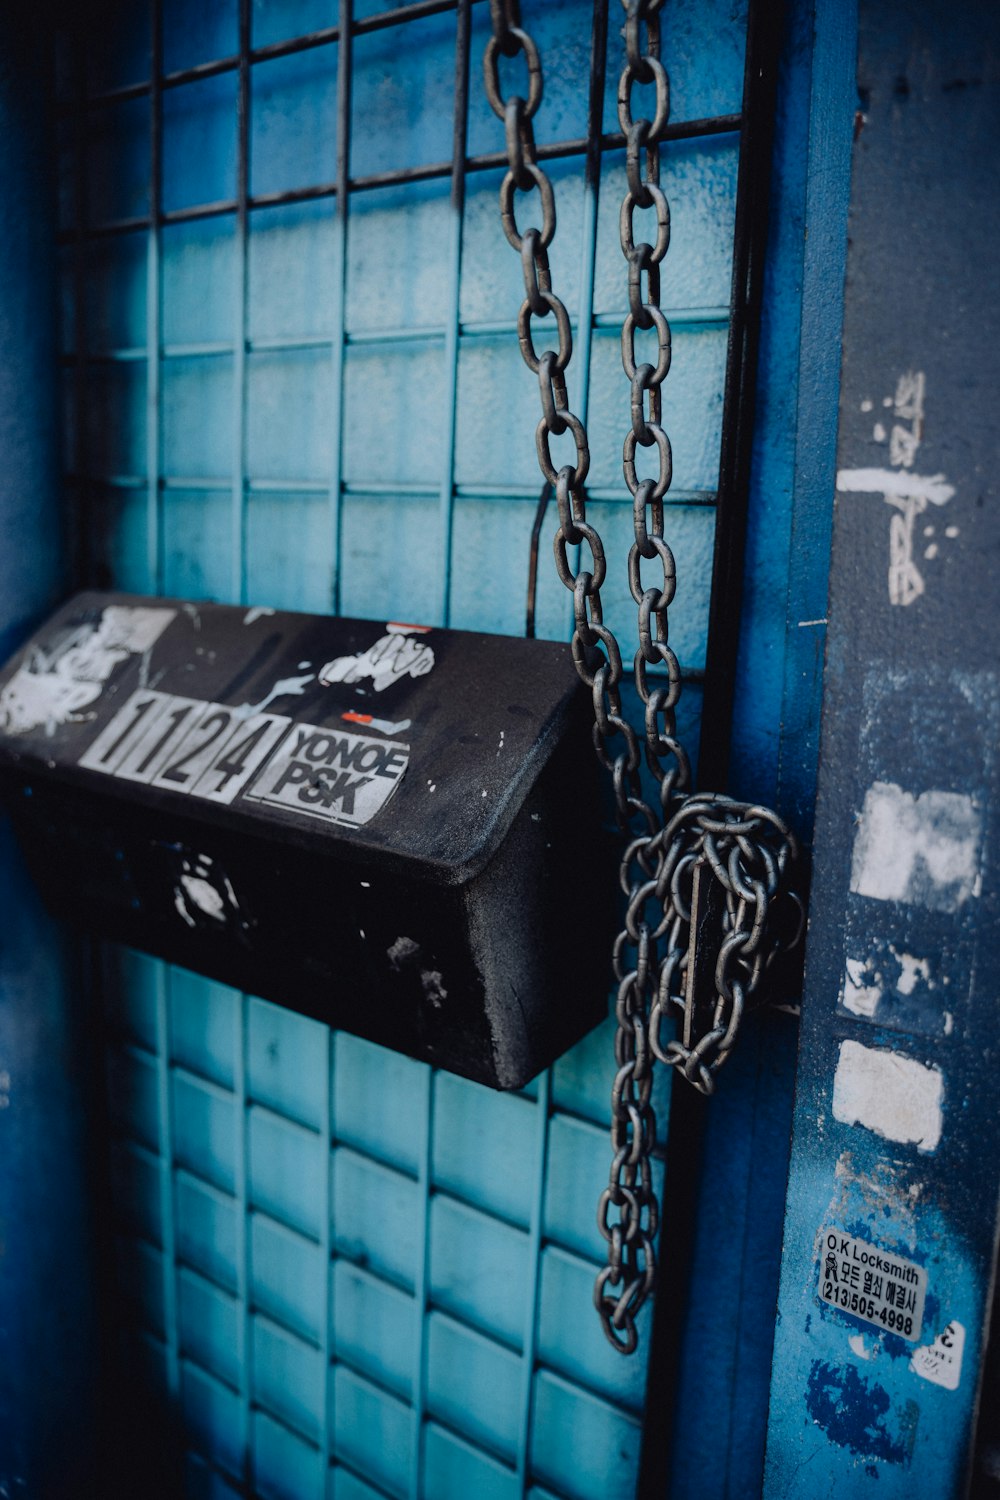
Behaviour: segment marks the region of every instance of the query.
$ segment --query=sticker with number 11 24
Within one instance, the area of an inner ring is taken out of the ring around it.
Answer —
[[[190,794],[213,802],[231,803],[287,733],[292,721],[287,716],[242,710],[226,705],[149,690],[138,690],[130,697],[80,759],[80,766],[120,778]]]

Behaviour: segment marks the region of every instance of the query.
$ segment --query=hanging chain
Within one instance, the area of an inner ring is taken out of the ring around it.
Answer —
[[[516,322],[522,357],[539,381],[542,414],[535,433],[539,465],[555,494],[560,519],[553,543],[558,576],[573,595],[572,653],[577,672],[593,694],[595,751],[612,776],[617,820],[627,840],[620,867],[626,918],[613,950],[616,997],[615,1077],[611,1097],[612,1167],[598,1206],[598,1227],[608,1246],[607,1259],[595,1282],[594,1301],[611,1344],[626,1355],[638,1346],[636,1316],[653,1288],[658,1210],[650,1162],[657,1134],[651,1095],[655,1060],[678,1069],[701,1092],[712,1093],[715,1073],[731,1052],[744,1010],[778,951],[770,918],[797,848],[792,834],[776,813],[714,794],[690,794],[690,763],[675,731],[682,672],[668,640],[668,611],[676,589],[675,559],[664,535],[664,499],[672,479],[671,443],[661,422],[661,388],[671,365],[671,331],[660,304],[660,268],[670,240],[670,206],[659,184],[659,147],[669,119],[669,79],[659,57],[659,0],[623,0],[627,59],[618,87],[618,116],[626,141],[626,189],[620,211],[620,238],[628,269],[629,309],[622,328],[622,362],[631,387],[631,425],[623,447],[623,473],[633,500],[634,539],[628,557],[629,589],[638,608],[638,643],[632,671],[644,712],[644,743],[622,711],[622,651],[603,618],[600,592],[607,572],[602,539],[586,517],[585,485],[590,459],[586,428],[569,407],[565,373],[573,351],[569,314],[552,287],[548,253],[556,228],[554,188],[538,161],[532,122],[542,100],[542,70],[537,45],[520,24],[518,0],[489,0],[493,33],[483,54],[486,97],[505,127],[508,167],[500,189],[501,222],[507,239],[521,257],[525,294]],[[528,71],[527,96],[502,97],[498,65],[521,53]],[[695,943],[711,923],[711,1002],[697,999]],[[514,195],[538,189],[542,227],[518,229]],[[632,94],[635,84],[655,86],[654,119],[632,118]],[[553,316],[559,348],[536,352],[532,319]],[[575,462],[555,469],[549,440],[569,432],[575,445]],[[634,211],[655,210],[656,242],[635,242]],[[639,362],[635,331],[655,331],[657,363]],[[635,458],[639,448],[656,448],[656,478],[639,478]],[[683,1037],[664,1039],[660,1032],[666,1015],[683,1016]],[[661,579],[647,588],[640,573],[642,560],[658,560]],[[645,797],[640,770],[643,759],[658,789],[654,807]],[[573,570],[569,550],[587,544],[589,564]]]

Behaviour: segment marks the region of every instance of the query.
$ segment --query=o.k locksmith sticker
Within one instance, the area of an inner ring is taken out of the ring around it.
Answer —
[[[817,1292],[822,1301],[888,1332],[892,1332],[911,1342],[918,1342],[921,1333],[928,1274],[922,1266],[834,1228],[823,1232]]]

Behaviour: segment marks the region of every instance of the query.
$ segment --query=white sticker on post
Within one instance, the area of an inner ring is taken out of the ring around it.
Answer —
[[[930,1345],[920,1347],[914,1351],[909,1364],[910,1370],[925,1380],[949,1390],[956,1390],[960,1381],[965,1339],[965,1329],[963,1323],[953,1319]]]
[[[876,1327],[896,1334],[911,1342],[918,1341],[921,1333],[928,1274],[923,1266],[831,1227],[822,1236],[822,1254],[817,1292],[821,1300]]]

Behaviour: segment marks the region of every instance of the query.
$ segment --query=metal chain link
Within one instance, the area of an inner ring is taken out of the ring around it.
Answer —
[[[633,500],[634,539],[628,557],[628,581],[638,612],[638,643],[632,671],[644,712],[644,743],[622,711],[622,651],[603,619],[601,592],[608,571],[601,537],[587,519],[585,487],[590,461],[586,426],[569,408],[565,375],[573,351],[569,314],[553,288],[547,251],[557,229],[553,184],[538,162],[533,125],[544,91],[538,46],[520,24],[518,0],[490,0],[492,32],[483,58],[487,100],[505,127],[508,167],[500,189],[501,220],[506,237],[521,258],[525,295],[516,321],[522,356],[539,381],[542,414],[535,432],[541,472],[554,488],[560,521],[553,542],[557,574],[573,596],[572,654],[578,672],[593,694],[595,753],[612,775],[617,820],[627,839],[619,873],[627,911],[612,954],[617,988],[616,1072],[611,1097],[613,1166],[596,1215],[609,1252],[594,1287],[594,1302],[611,1345],[626,1355],[638,1347],[637,1314],[654,1286],[658,1206],[650,1172],[657,1127],[651,1099],[655,1060],[676,1068],[701,1092],[712,1093],[715,1073],[732,1049],[744,1010],[777,952],[769,918],[796,850],[794,837],[776,813],[715,794],[690,794],[690,764],[675,729],[681,670],[668,638],[668,613],[676,588],[675,560],[664,535],[664,499],[672,478],[671,444],[662,423],[661,388],[671,365],[671,330],[660,304],[660,268],[670,241],[670,206],[659,184],[659,146],[669,122],[670,82],[659,56],[659,0],[624,0],[626,61],[618,86],[618,116],[626,141],[626,189],[620,211],[620,240],[628,268],[628,311],[622,327],[622,363],[631,387],[631,425],[623,446],[623,473]],[[711,1025],[694,1037],[687,990],[693,883],[698,870],[711,872],[724,892],[714,977],[716,995]],[[527,69],[527,96],[501,94],[500,59],[522,55]],[[542,226],[518,229],[514,196],[537,190]],[[532,320],[553,316],[559,347],[537,352]],[[635,85],[654,86],[654,119],[632,117]],[[555,469],[549,440],[570,433],[576,461]],[[661,1038],[663,1019],[688,1005],[684,1040]],[[656,232],[653,244],[635,238],[635,210],[655,211]],[[656,333],[656,364],[639,360],[636,330]],[[657,475],[640,479],[636,461],[638,448],[656,449]],[[655,808],[645,799],[640,770],[642,758],[659,788]],[[640,572],[643,560],[659,562],[657,583],[647,586]],[[568,549],[587,545],[588,563],[574,570]]]

